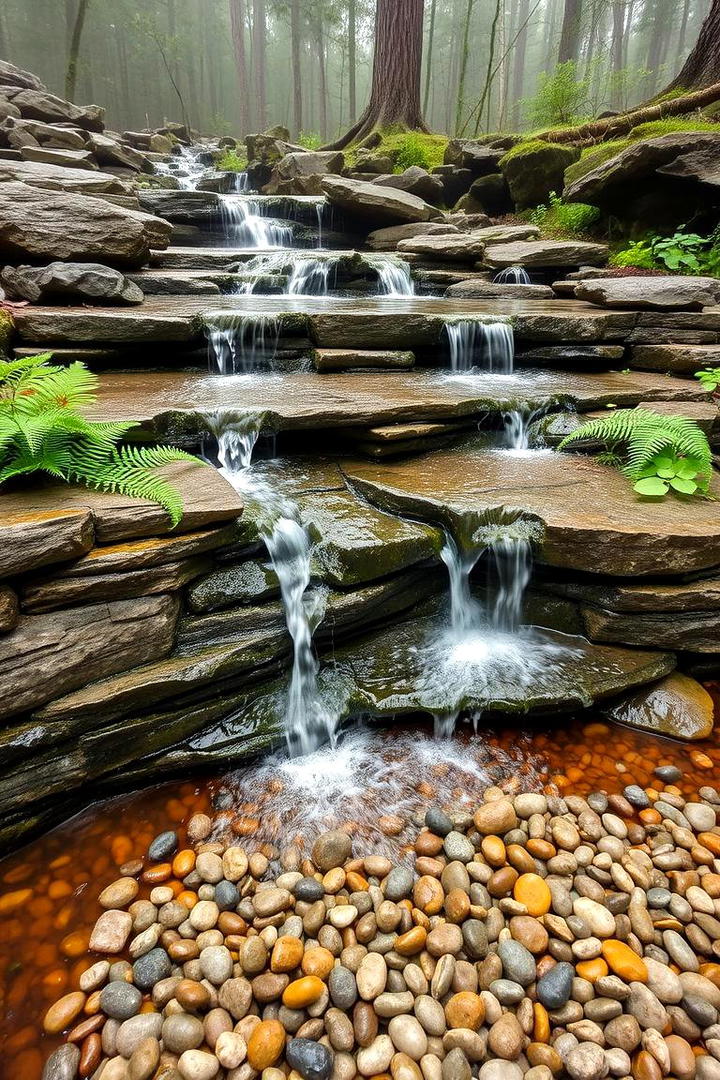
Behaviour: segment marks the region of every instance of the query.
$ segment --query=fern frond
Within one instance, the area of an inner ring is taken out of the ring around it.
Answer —
[[[671,449],[676,455],[691,458],[698,462],[698,472],[709,475],[712,462],[711,450],[706,435],[694,421],[681,416],[669,416],[657,413],[646,407],[631,410],[619,410],[597,419],[590,421],[564,438],[559,446],[560,451],[572,444],[589,441],[598,441],[611,447],[619,443],[627,443],[627,461],[622,470],[629,476],[635,478],[663,451]]]
[[[624,409],[614,411],[603,417],[588,421],[565,437],[559,444],[558,449],[562,450],[574,443],[590,441],[599,441],[606,445],[629,441],[640,420],[637,409]]]

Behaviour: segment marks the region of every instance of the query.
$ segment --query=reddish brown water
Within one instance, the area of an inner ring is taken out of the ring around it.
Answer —
[[[658,764],[676,763],[684,772],[678,786],[685,795],[716,781],[720,775],[720,737],[698,744],[679,744],[600,723],[570,723],[559,730],[521,733],[514,728],[474,736],[463,732],[443,748],[424,735],[393,732],[369,736],[373,757],[340,753],[326,758],[341,763],[337,782],[352,789],[346,800],[326,799],[320,813],[309,813],[317,801],[312,776],[297,777],[278,760],[222,778],[171,783],[96,805],[0,863],[0,1077],[10,1080],[39,1080],[44,1060],[59,1041],[42,1035],[42,1018],[50,1003],[78,986],[78,976],[93,960],[86,952],[89,933],[100,911],[96,897],[127,861],[142,857],[156,833],[176,827],[185,846],[185,822],[198,811],[214,815],[218,832],[232,828],[250,852],[261,846],[270,857],[273,843],[307,845],[318,829],[343,823],[365,838],[364,850],[393,850],[396,856],[402,853],[403,835],[390,839],[377,829],[377,817],[392,812],[406,820],[430,802],[450,807],[475,802],[490,782],[500,784],[510,791],[547,789],[585,794],[593,790],[618,791],[630,783],[653,787],[653,770]],[[140,895],[147,896],[152,886],[145,885]],[[222,810],[212,808],[218,797]]]

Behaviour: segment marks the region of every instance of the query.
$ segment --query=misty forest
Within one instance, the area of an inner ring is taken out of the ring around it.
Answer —
[[[0,0],[0,1080],[720,1080],[720,0]]]

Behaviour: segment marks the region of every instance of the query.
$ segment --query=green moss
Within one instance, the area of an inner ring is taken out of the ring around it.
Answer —
[[[711,132],[720,135],[720,124],[711,121],[699,119],[690,119],[686,117],[669,117],[641,124],[631,129],[628,136],[632,142],[646,139],[655,138],[668,134],[679,132]]]
[[[373,154],[390,156],[394,162],[395,170],[400,172],[412,165],[418,165],[430,171],[443,163],[445,151],[449,141],[448,136],[395,129],[387,129],[380,132],[381,138],[379,143],[373,147]],[[346,163],[352,167],[355,163],[360,145],[349,148],[346,152]]]
[[[9,345],[14,327],[13,321],[11,315],[0,307],[0,359],[8,359]]]
[[[565,170],[565,184],[572,184],[608,160],[614,157],[632,145],[632,141],[628,138],[614,140],[584,148],[579,161],[572,164]]]

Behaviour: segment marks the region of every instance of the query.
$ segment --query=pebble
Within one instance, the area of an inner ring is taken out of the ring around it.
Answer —
[[[537,993],[538,999],[546,1009],[561,1009],[568,1001],[572,992],[573,982],[575,972],[572,964],[561,961],[540,977],[537,983]]]
[[[81,1053],[80,1048],[73,1044],[66,1043],[52,1052],[45,1064],[42,1075],[42,1080],[75,1080],[80,1062]]]
[[[569,1052],[565,1059],[565,1066],[570,1076],[575,1080],[600,1080],[608,1074],[609,1068],[603,1051],[601,1047],[591,1042],[587,1042],[578,1046]]]
[[[215,1056],[200,1050],[194,1049],[183,1052],[178,1061],[178,1069],[184,1080],[212,1080],[217,1075],[219,1068],[219,1062]]]
[[[286,1048],[286,1056],[288,1064],[306,1080],[329,1080],[333,1067],[334,1055],[329,1048],[314,1040],[303,1038],[294,1038],[289,1041]]]
[[[142,1003],[142,993],[137,987],[124,981],[115,981],[107,984],[100,992],[99,1005],[103,1012],[113,1019],[124,1021],[137,1014],[140,1010]]]
[[[453,823],[451,818],[443,811],[439,808],[435,807],[430,807],[426,812],[424,821],[428,829],[436,835],[445,838],[453,829]]]
[[[150,990],[159,981],[170,976],[172,969],[172,963],[166,951],[161,948],[155,948],[134,962],[132,969],[134,982],[137,987],[145,991]]]
[[[321,872],[326,872],[337,867],[341,867],[349,859],[352,852],[352,840],[348,834],[340,830],[333,830],[322,834],[317,838],[312,850],[312,860]]]
[[[151,861],[156,862],[165,862],[177,851],[178,845],[178,837],[175,831],[168,830],[156,836],[148,848],[148,856]]]
[[[503,971],[506,978],[523,986],[528,986],[535,981],[536,973],[536,964],[533,955],[519,942],[511,940],[503,940],[498,946],[498,954],[503,966]]]
[[[117,954],[123,951],[132,929],[133,921],[132,916],[127,912],[120,910],[112,909],[106,911],[98,918],[93,929],[88,946],[90,951],[111,954]]]

